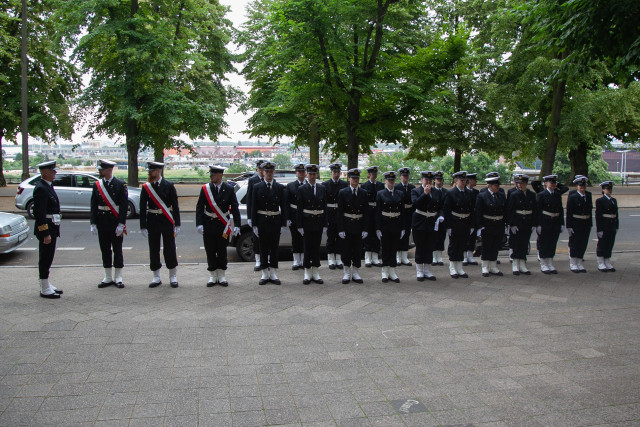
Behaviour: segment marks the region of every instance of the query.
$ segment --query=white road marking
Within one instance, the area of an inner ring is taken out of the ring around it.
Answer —
[[[73,220],[70,222],[75,223],[86,223],[90,221],[88,220]]]
[[[628,216],[632,217],[640,217],[640,215],[638,214],[632,214]]]
[[[131,250],[134,248],[132,247],[124,247],[121,249],[126,250]]]
[[[83,251],[86,249],[83,247],[59,247],[61,248],[56,248],[57,251]]]
[[[39,249],[37,248],[27,248],[21,247],[23,248],[19,248],[18,251],[35,251]]]
[[[182,223],[192,223],[195,221],[193,220],[181,220]]]

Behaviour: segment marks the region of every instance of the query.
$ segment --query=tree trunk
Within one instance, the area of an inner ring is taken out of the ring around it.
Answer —
[[[137,122],[135,119],[127,119],[127,124],[126,143],[128,158],[128,185],[131,187],[139,187],[138,174],[138,154],[140,143],[139,145]]]
[[[552,107],[547,139],[545,150],[543,157],[540,175],[541,177],[552,173],[556,153],[559,139],[557,132],[557,127],[560,120],[564,94],[566,86],[566,82],[563,80],[561,81],[555,81],[553,85],[553,90]]]
[[[4,176],[3,164],[2,147],[2,139],[4,135],[2,131],[0,131],[0,187],[6,187],[6,180]]]
[[[571,175],[570,180],[578,174],[588,176],[588,165],[587,160],[588,152],[588,148],[587,144],[582,140],[577,147],[569,151],[569,157],[571,168]]]
[[[310,164],[319,164],[319,144],[320,140],[318,132],[317,119],[313,118],[310,123],[309,136]]]
[[[353,102],[349,104],[348,108],[347,129],[347,151],[348,169],[357,168],[358,166],[358,161],[360,146],[360,139],[357,131],[360,118],[360,113],[359,109],[360,105],[360,96],[353,96]]]
[[[456,148],[454,151],[454,158],[453,171],[456,172],[461,170],[461,164],[462,150]]]
[[[155,147],[154,145],[154,161],[157,162],[164,163],[164,148],[160,147],[156,145]],[[164,176],[165,167],[162,170],[162,176]]]

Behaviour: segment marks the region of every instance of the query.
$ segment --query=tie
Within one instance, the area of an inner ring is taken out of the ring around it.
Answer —
[[[267,188],[269,192],[271,189],[271,183],[267,183]]]
[[[353,191],[353,195],[354,197],[357,196],[356,190],[354,187]]]
[[[218,189],[217,185],[214,185],[213,194],[214,196],[218,194]]]
[[[316,188],[314,184],[313,189],[314,197],[316,194]]]
[[[496,197],[496,193],[492,193],[492,197],[495,201]]]

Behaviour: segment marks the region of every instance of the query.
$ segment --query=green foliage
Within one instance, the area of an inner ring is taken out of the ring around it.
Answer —
[[[291,169],[292,164],[290,155],[284,154],[280,153],[282,154],[276,154],[271,161],[275,163],[277,169]]]
[[[235,162],[225,169],[225,173],[241,173],[246,172],[252,170],[252,168],[246,164],[241,162]]]
[[[597,185],[601,182],[613,179],[612,175],[607,171],[608,165],[602,158],[602,152],[599,150],[591,150],[587,156],[588,170],[588,175],[591,185]],[[559,181],[567,184],[571,183],[574,177],[571,174],[571,166],[566,152],[558,152],[555,159],[553,173],[558,175]]]

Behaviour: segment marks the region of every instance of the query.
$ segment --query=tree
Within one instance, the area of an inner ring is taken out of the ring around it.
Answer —
[[[67,138],[71,137],[76,116],[71,107],[71,102],[80,87],[80,76],[76,68],[66,60],[64,48],[57,40],[58,26],[53,18],[54,0],[45,0],[29,3],[28,40],[28,114],[29,135],[40,138],[48,144],[53,143],[58,137]],[[21,5],[20,0],[3,0],[0,16],[0,148],[3,140],[17,143],[16,137],[20,130],[22,108],[20,95],[21,81],[20,73]],[[2,158],[0,155],[0,186],[6,186],[2,166]]]
[[[282,154],[276,154],[271,161],[275,163],[277,169],[290,169],[292,165],[291,158],[289,155],[281,153]]]

